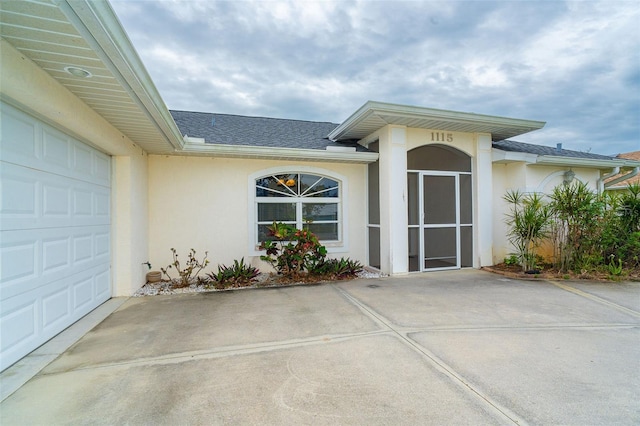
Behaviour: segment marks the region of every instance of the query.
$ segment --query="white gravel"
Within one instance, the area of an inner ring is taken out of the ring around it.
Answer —
[[[222,290],[215,289],[213,285],[193,284],[188,287],[178,288],[170,288],[170,281],[164,281],[153,283],[147,283],[142,287],[136,291],[133,297],[140,297],[160,295],[166,295],[215,291],[238,290],[257,288],[262,283],[270,279],[271,274],[263,273],[257,277],[255,284],[246,287],[222,289]],[[375,279],[387,276],[376,270],[366,268],[356,276],[362,279]],[[277,286],[278,284],[273,284]]]

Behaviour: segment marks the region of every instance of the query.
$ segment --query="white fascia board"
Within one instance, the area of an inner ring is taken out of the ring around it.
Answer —
[[[530,129],[529,131],[537,130],[543,127],[547,122],[486,115],[446,110],[387,103],[372,101],[368,101],[328,135],[329,139],[335,140],[342,134],[356,126],[363,120],[372,114],[381,114],[408,117],[438,119],[443,121],[498,125],[502,127],[508,127],[512,126],[519,129],[525,127]]]
[[[348,152],[329,150],[297,149],[286,148],[251,146],[243,146],[203,143],[197,138],[185,137],[185,145],[179,154],[225,157],[267,159],[277,159],[334,162],[365,163],[375,162],[378,158],[379,153],[369,152],[360,152],[352,151]]]
[[[584,158],[578,158],[558,156],[538,156],[535,164],[546,165],[555,165],[571,167],[578,167],[602,169],[610,169],[616,167],[635,167],[640,165],[640,162],[616,158],[611,157],[611,160]]]
[[[142,62],[111,6],[107,1],[75,0],[52,0],[56,4],[96,53],[151,121],[165,137],[167,143],[175,150],[180,150],[183,146],[182,136],[164,102]]]
[[[529,153],[518,152],[508,151],[504,151],[496,148],[492,148],[492,162],[495,163],[524,162],[525,163],[536,163],[538,155]]]

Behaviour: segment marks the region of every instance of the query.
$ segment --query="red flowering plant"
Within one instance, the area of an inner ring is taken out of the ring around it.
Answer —
[[[266,255],[262,255],[261,259],[271,264],[276,270],[280,274],[288,278],[297,278],[304,272],[313,273],[318,265],[324,262],[327,252],[326,248],[320,243],[316,235],[310,231],[297,229],[291,225],[275,222],[268,229],[270,239],[266,240],[260,245],[260,249],[266,251]]]

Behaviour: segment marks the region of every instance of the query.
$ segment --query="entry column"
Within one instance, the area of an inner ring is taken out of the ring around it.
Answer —
[[[475,214],[475,231],[476,251],[477,255],[472,265],[476,268],[492,265],[493,261],[493,210],[492,144],[490,135],[486,134],[477,134],[477,154],[474,160],[475,175],[474,180],[475,194],[474,198]]]
[[[382,272],[394,275],[408,274],[408,229],[407,206],[407,168],[406,127],[390,125],[381,130],[379,142],[380,156],[380,242],[381,268]]]

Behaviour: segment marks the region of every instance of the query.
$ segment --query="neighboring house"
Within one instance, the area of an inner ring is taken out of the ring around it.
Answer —
[[[626,190],[628,186],[633,184],[640,185],[640,169],[637,167],[629,172],[624,172],[624,171],[614,175],[606,180],[607,190],[617,191],[620,190]],[[633,152],[623,153],[618,155],[617,158],[622,159],[634,160],[635,161],[640,162],[640,151],[635,151]]]
[[[168,110],[108,3],[99,1],[44,1],[36,2],[0,2],[1,182],[0,250],[2,255],[0,278],[1,370],[7,367],[112,296],[132,295],[143,283],[148,261],[156,270],[171,262],[171,246],[184,258],[190,248],[209,253],[213,266],[242,258],[260,265],[258,247],[267,225],[276,220],[309,227],[320,236],[332,256],[347,256],[391,274],[492,265],[510,251],[505,239],[503,194],[510,188],[545,192],[566,180],[578,179],[601,191],[608,174],[634,170],[640,162],[520,143],[511,139],[544,126],[542,122],[368,101],[341,124]]]

